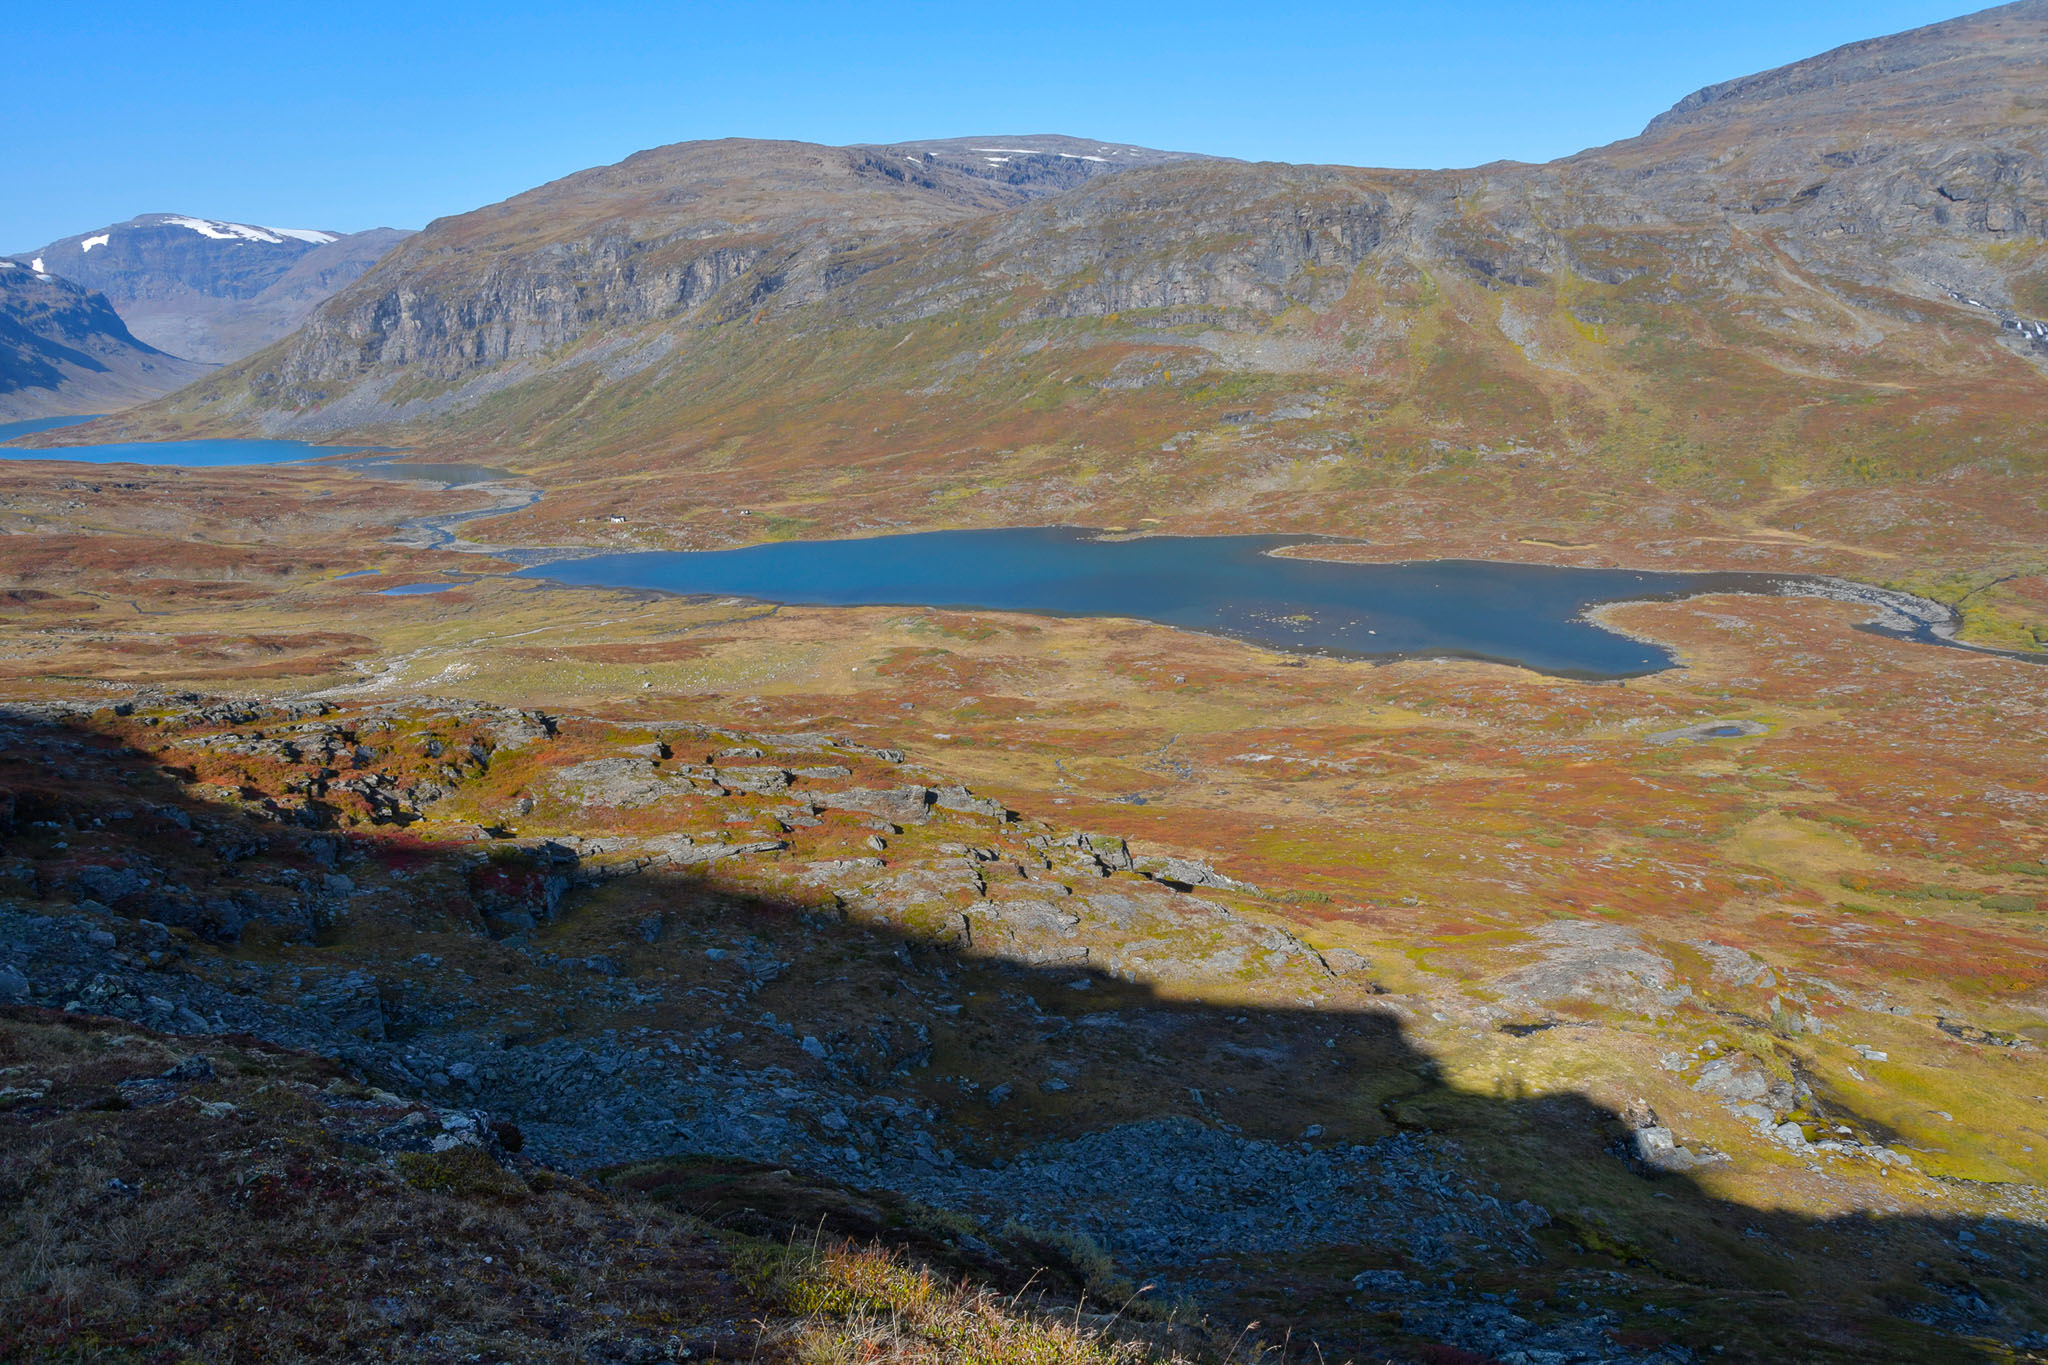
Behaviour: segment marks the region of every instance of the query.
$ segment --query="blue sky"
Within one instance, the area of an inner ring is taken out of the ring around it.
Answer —
[[[31,22],[13,26],[0,112],[10,136],[0,204],[0,247],[16,251],[141,212],[172,211],[293,227],[416,226],[650,145],[739,134],[837,143],[990,133],[1056,132],[1248,158],[1397,166],[1461,166],[1499,158],[1543,160],[1629,135],[1690,90],[1857,40],[1954,16],[1951,4],[1882,0],[1737,0],[1303,4],[999,3],[948,5],[600,3],[562,7],[446,0],[338,5],[98,3],[43,6]]]

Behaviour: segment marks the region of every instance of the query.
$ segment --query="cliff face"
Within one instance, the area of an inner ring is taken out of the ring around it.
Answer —
[[[1433,173],[1236,163],[1046,137],[856,148],[734,141],[661,147],[428,227],[319,309],[295,336],[144,419],[244,431],[362,431],[596,460],[604,450],[689,445],[688,431],[770,405],[821,428],[857,425],[899,395],[947,396],[948,448],[1002,446],[1052,392],[1156,390],[1107,429],[1118,442],[1216,425],[1194,375],[1324,386],[1326,439],[1355,446],[1366,419],[1384,448],[1627,452],[1674,445],[1705,466],[1762,452],[1793,462],[1893,442],[1890,467],[1923,469],[1938,457],[1897,434],[1955,408],[2018,459],[2048,411],[2048,338],[2047,3],[2029,2],[1868,43],[1690,95],[1637,138],[1552,163]],[[1807,414],[1815,381],[1868,386],[1873,404],[1816,433]],[[973,354],[942,345],[933,323],[975,337]],[[1136,353],[1154,353],[1156,378],[1133,380]]]
[[[211,367],[167,355],[136,340],[104,296],[47,273],[0,261],[0,421],[111,411],[177,389],[207,373]]]
[[[688,316],[715,300],[701,321],[732,322],[770,304],[783,309],[816,303],[898,253],[885,245],[961,219],[1002,211],[1102,174],[1079,155],[1021,150],[1016,139],[988,139],[1011,150],[980,157],[949,142],[859,149],[736,140],[659,148],[537,188],[511,200],[438,222],[400,249],[373,275],[335,300],[292,343],[275,372],[288,395],[402,366],[440,380],[557,350],[593,332]]]

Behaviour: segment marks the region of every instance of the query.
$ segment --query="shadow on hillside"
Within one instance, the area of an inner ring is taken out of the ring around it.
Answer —
[[[0,913],[0,998],[14,965],[36,997],[186,1033],[228,1025],[339,1055],[383,1083],[506,1113],[544,1140],[595,1130],[587,1164],[696,1152],[775,1163],[699,1162],[690,1178],[637,1177],[702,1213],[765,1232],[785,1225],[886,1233],[915,1223],[852,1194],[862,1186],[906,1186],[927,1202],[1001,1215],[1006,1203],[1049,1236],[1060,1203],[1132,1273],[1190,1289],[1217,1315],[1292,1328],[1331,1361],[1419,1340],[1457,1343],[1435,1360],[1702,1358],[1776,1360],[2004,1359],[2047,1338],[2036,1277],[2048,1259],[2043,1229],[2020,1221],[1858,1215],[1824,1220],[1726,1203],[1688,1175],[1653,1172],[1634,1157],[1631,1120],[1572,1096],[1473,1095],[1446,1086],[1387,1009],[1191,1004],[1086,963],[990,961],[928,923],[914,930],[739,891],[713,878],[658,870],[584,887],[559,855],[428,845],[392,829],[310,829],[191,797],[171,773],[79,721],[0,713]],[[495,936],[483,900],[534,896],[548,921],[531,935]],[[652,1112],[693,1087],[717,1101],[682,1121]],[[338,879],[354,888],[346,917],[308,910]],[[946,1245],[975,1247],[994,1221],[952,1227]],[[580,1056],[551,1072],[517,1058]],[[1609,1355],[1570,1355],[1571,1340],[1600,1342]],[[664,1126],[700,1140],[652,1147]]]

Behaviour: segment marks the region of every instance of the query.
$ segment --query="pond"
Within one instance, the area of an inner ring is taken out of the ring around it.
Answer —
[[[1351,563],[1274,555],[1281,547],[1313,547],[1316,537],[1266,535],[1111,538],[1073,527],[918,533],[859,540],[772,543],[728,551],[627,553],[554,561],[519,571],[565,584],[741,597],[798,605],[883,605],[1136,618],[1295,652],[1376,658],[1459,657],[1514,664],[1568,678],[1621,678],[1657,671],[1672,665],[1668,652],[1587,620],[1586,610],[1602,604],[1723,592],[1783,592],[1793,580],[1767,574],[1647,572],[1466,561]]]

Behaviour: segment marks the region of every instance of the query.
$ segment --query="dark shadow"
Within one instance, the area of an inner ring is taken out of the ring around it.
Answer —
[[[419,787],[378,783],[377,741],[362,714],[226,706],[208,721],[166,726],[135,750],[130,719],[19,707],[0,711],[0,999],[118,1016],[176,1033],[241,1032],[337,1057],[376,1083],[511,1118],[533,1154],[752,1232],[883,1237],[950,1268],[993,1277],[1049,1266],[1101,1297],[1120,1275],[1151,1285],[1149,1303],[1187,1295],[1217,1321],[1259,1321],[1262,1339],[1293,1342],[1269,1360],[2032,1360],[2048,1323],[2048,1233],[2021,1219],[1866,1216],[1814,1219],[1717,1200],[1692,1176],[1645,1165],[1652,1115],[1614,1113],[1575,1096],[1474,1095],[1446,1085],[1369,983],[1288,949],[1233,987],[1255,994],[1259,977],[1322,981],[1342,1008],[1179,999],[1212,979],[1163,990],[1055,927],[1021,930],[996,953],[957,897],[890,914],[819,880],[763,896],[714,873],[651,866],[626,874],[589,851],[535,841],[425,842],[406,832]],[[431,720],[445,788],[526,762],[547,736],[499,741],[510,713],[446,706]],[[1183,892],[1121,872],[1072,889],[1091,914],[1176,915],[1230,949],[1239,930]],[[266,733],[247,761],[278,781],[208,801],[189,795],[177,753],[218,755],[237,726]],[[1021,846],[986,818],[943,814],[888,841],[892,850]],[[261,747],[305,725],[309,752],[325,724],[346,743],[294,766]],[[990,897],[1031,889],[990,858]],[[791,869],[772,852],[749,867]]]

